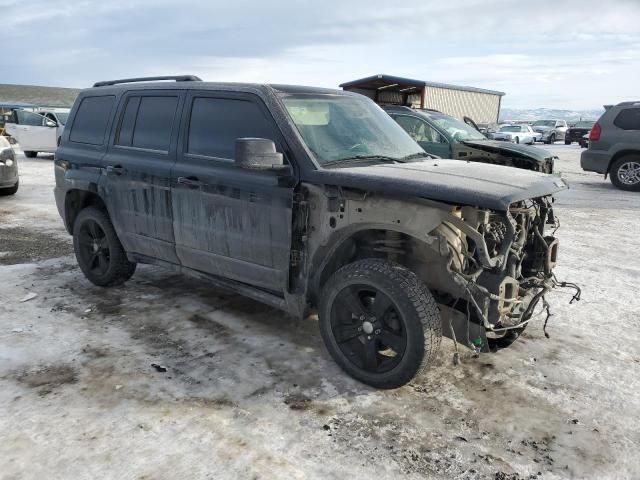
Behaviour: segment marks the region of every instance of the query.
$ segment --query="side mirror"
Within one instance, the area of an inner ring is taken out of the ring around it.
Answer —
[[[56,122],[55,122],[51,120],[46,120],[45,122],[45,126],[50,127],[55,127],[57,126]]]
[[[290,171],[290,166],[284,164],[283,154],[276,151],[275,143],[272,140],[260,138],[237,138],[235,144],[235,162],[239,168],[258,170],[271,170],[283,172]]]

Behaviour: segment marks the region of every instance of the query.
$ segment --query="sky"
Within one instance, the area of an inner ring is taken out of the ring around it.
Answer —
[[[593,109],[619,101],[640,99],[637,82],[640,75],[640,0],[451,0],[403,2],[371,0],[272,1],[264,0],[201,1],[189,0],[0,0],[2,50],[4,59],[0,83],[77,87],[84,88],[99,80],[150,75],[196,74],[205,80],[299,84],[336,88],[342,82],[381,73],[438,82],[479,87],[506,92],[502,106],[509,108],[534,108]]]

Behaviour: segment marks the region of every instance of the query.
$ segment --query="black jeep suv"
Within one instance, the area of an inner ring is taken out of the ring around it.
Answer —
[[[508,345],[522,332],[546,293],[556,285],[553,274],[559,242],[544,229],[555,224],[551,194],[567,187],[561,179],[540,173],[488,164],[430,158],[392,118],[365,96],[347,92],[295,86],[207,83],[191,76],[100,82],[78,96],[55,156],[56,202],[68,232],[72,234],[78,264],[88,280],[101,287],[121,284],[132,276],[138,263],[161,264],[211,281],[214,285],[231,289],[297,316],[318,312],[320,332],[331,355],[344,370],[361,381],[382,389],[405,384],[434,358],[443,334],[479,352]]]

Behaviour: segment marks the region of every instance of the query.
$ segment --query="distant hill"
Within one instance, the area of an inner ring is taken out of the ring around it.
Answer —
[[[502,108],[499,117],[500,121],[517,121],[515,120],[531,121],[545,119],[554,119],[572,121],[581,120],[597,120],[604,111],[604,109],[586,110],[568,110],[543,108],[533,109],[516,109]]]
[[[8,104],[23,103],[32,104],[38,106],[61,107],[71,107],[81,89],[54,87],[36,86],[26,85],[0,84],[0,104]]]

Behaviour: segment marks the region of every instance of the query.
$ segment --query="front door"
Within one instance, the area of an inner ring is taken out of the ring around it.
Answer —
[[[47,119],[42,115],[30,112],[22,111],[18,111],[19,124],[15,127],[16,131],[15,137],[23,151],[40,151],[53,152],[56,148],[56,126],[47,126]]]
[[[422,148],[428,153],[444,158],[451,158],[452,153],[450,145],[446,138],[425,121],[414,116],[398,114],[393,114],[392,117]]]
[[[170,184],[171,170],[175,162],[179,117],[185,92],[179,90],[133,91],[123,97],[120,102],[116,126],[110,140],[110,145],[104,159],[107,195],[111,217],[119,237],[127,251],[177,264],[179,263],[175,252]]]
[[[271,115],[258,97],[251,94],[203,92],[193,91],[187,97],[177,161],[172,173],[172,200],[176,250],[182,265],[200,271],[232,279],[276,292],[282,292],[286,287],[291,245],[293,178],[281,178],[273,171],[253,171],[237,167],[234,162],[235,139],[245,137],[274,139],[279,152],[285,152],[284,141]]]

